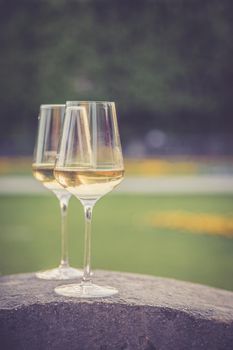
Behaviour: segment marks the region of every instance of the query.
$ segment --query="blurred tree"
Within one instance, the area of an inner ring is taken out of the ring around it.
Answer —
[[[201,132],[209,133],[214,131],[231,132],[233,127],[232,119],[233,105],[231,94],[233,78],[233,47],[231,41],[233,34],[233,2],[229,0],[220,1],[216,0],[188,0],[121,0],[0,0],[0,18],[1,28],[0,35],[1,49],[0,62],[1,70],[0,89],[1,119],[0,138],[0,153],[30,153],[33,146],[37,115],[40,103],[60,103],[72,99],[115,100],[117,104],[123,141],[142,135],[153,127],[176,133]]]

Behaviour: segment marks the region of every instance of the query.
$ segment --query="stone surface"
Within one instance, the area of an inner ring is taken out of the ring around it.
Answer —
[[[95,283],[110,285],[119,289],[119,295],[110,298],[82,300],[73,298],[66,298],[55,294],[53,288],[65,282],[39,280],[35,278],[33,274],[25,274],[0,277],[0,346],[2,350],[26,349],[57,350],[167,350],[200,349],[233,350],[233,293],[215,288],[168,279],[141,275],[102,271],[95,271]]]

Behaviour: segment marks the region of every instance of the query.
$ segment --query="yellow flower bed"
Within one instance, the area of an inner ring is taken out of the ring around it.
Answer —
[[[1,157],[0,160],[0,175],[5,175],[17,173],[24,173],[31,172],[32,157]]]
[[[153,215],[149,215],[147,222],[150,226],[164,228],[186,231],[201,234],[201,233],[213,235],[220,235],[229,237],[233,237],[233,218],[232,216],[202,213],[193,213],[182,211],[167,211],[165,212],[157,212]]]
[[[179,157],[174,157],[157,158],[131,159],[125,158],[124,162],[125,166],[126,176],[146,176],[150,177],[154,176],[181,175],[197,175],[203,172],[203,168],[210,168],[218,166],[222,167],[227,166],[233,169],[233,158],[229,157],[212,158],[194,157],[189,158]],[[32,157],[0,157],[0,175],[17,174],[31,174],[31,169]]]
[[[154,176],[167,175],[190,174],[198,174],[199,165],[192,161],[177,160],[172,158],[162,159],[156,158],[158,159],[142,159],[138,160],[132,159],[125,159],[125,166],[126,174],[132,175],[145,176]]]
[[[191,174],[198,174],[199,165],[195,162],[191,161],[186,161],[172,158],[162,159],[156,158],[158,159],[125,159],[125,165],[126,175],[139,176],[157,176],[168,175]],[[17,173],[31,173],[31,169],[32,157],[0,157],[0,175],[4,175]]]

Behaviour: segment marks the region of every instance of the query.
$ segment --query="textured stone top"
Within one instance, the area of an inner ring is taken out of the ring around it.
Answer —
[[[154,277],[145,275],[102,271],[95,271],[94,282],[98,284],[104,284],[116,287],[119,291],[119,295],[108,298],[94,299],[84,299],[69,298],[56,295],[53,290],[55,286],[72,283],[68,281],[46,281],[37,279],[33,274],[20,274],[0,277],[0,286],[1,290],[0,297],[0,309],[11,309],[40,303],[45,304],[53,302],[86,303],[97,303],[101,302],[114,304],[118,304],[163,307],[185,311],[197,316],[212,319],[219,319],[227,321],[233,321],[233,293],[231,292],[202,285],[179,281],[178,280]]]
[[[134,274],[116,272],[96,271],[94,278],[95,284],[104,284],[116,287],[120,294],[109,298],[95,299],[81,299],[63,297],[55,294],[54,287],[68,282],[39,280],[32,274],[23,274],[0,277],[0,321],[5,325],[0,332],[0,344],[5,344],[11,349],[103,349],[121,349],[125,350],[148,349],[232,349],[233,335],[233,293],[231,292],[200,285],[170,279]],[[43,347],[37,340],[41,326],[43,330]],[[23,323],[27,324],[27,329],[23,331]],[[43,323],[49,324],[48,328],[44,327]],[[62,333],[62,340],[57,341]],[[27,315],[26,320],[24,315],[25,311]]]

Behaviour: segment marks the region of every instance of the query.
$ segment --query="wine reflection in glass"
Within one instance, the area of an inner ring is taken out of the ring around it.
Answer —
[[[61,258],[60,265],[56,268],[49,270],[37,272],[36,275],[38,278],[50,280],[60,280],[71,279],[82,276],[82,271],[78,269],[70,267],[68,256],[68,236],[66,224],[67,213],[68,205],[71,194],[62,187],[56,180],[54,176],[54,169],[57,153],[58,144],[63,124],[65,111],[65,105],[41,105],[40,107],[38,131],[34,154],[34,160],[32,165],[32,169],[34,177],[55,194],[59,200],[61,212]]]
[[[74,297],[84,298],[105,297],[113,295],[118,293],[117,289],[112,287],[93,284],[91,278],[91,232],[92,210],[97,201],[103,196],[115,188],[122,181],[124,174],[123,160],[117,122],[115,106],[114,102],[82,102],[68,102],[62,136],[54,173],[58,182],[72,194],[78,198],[84,207],[85,221],[84,273],[81,283],[64,285],[54,289],[57,294]]]

